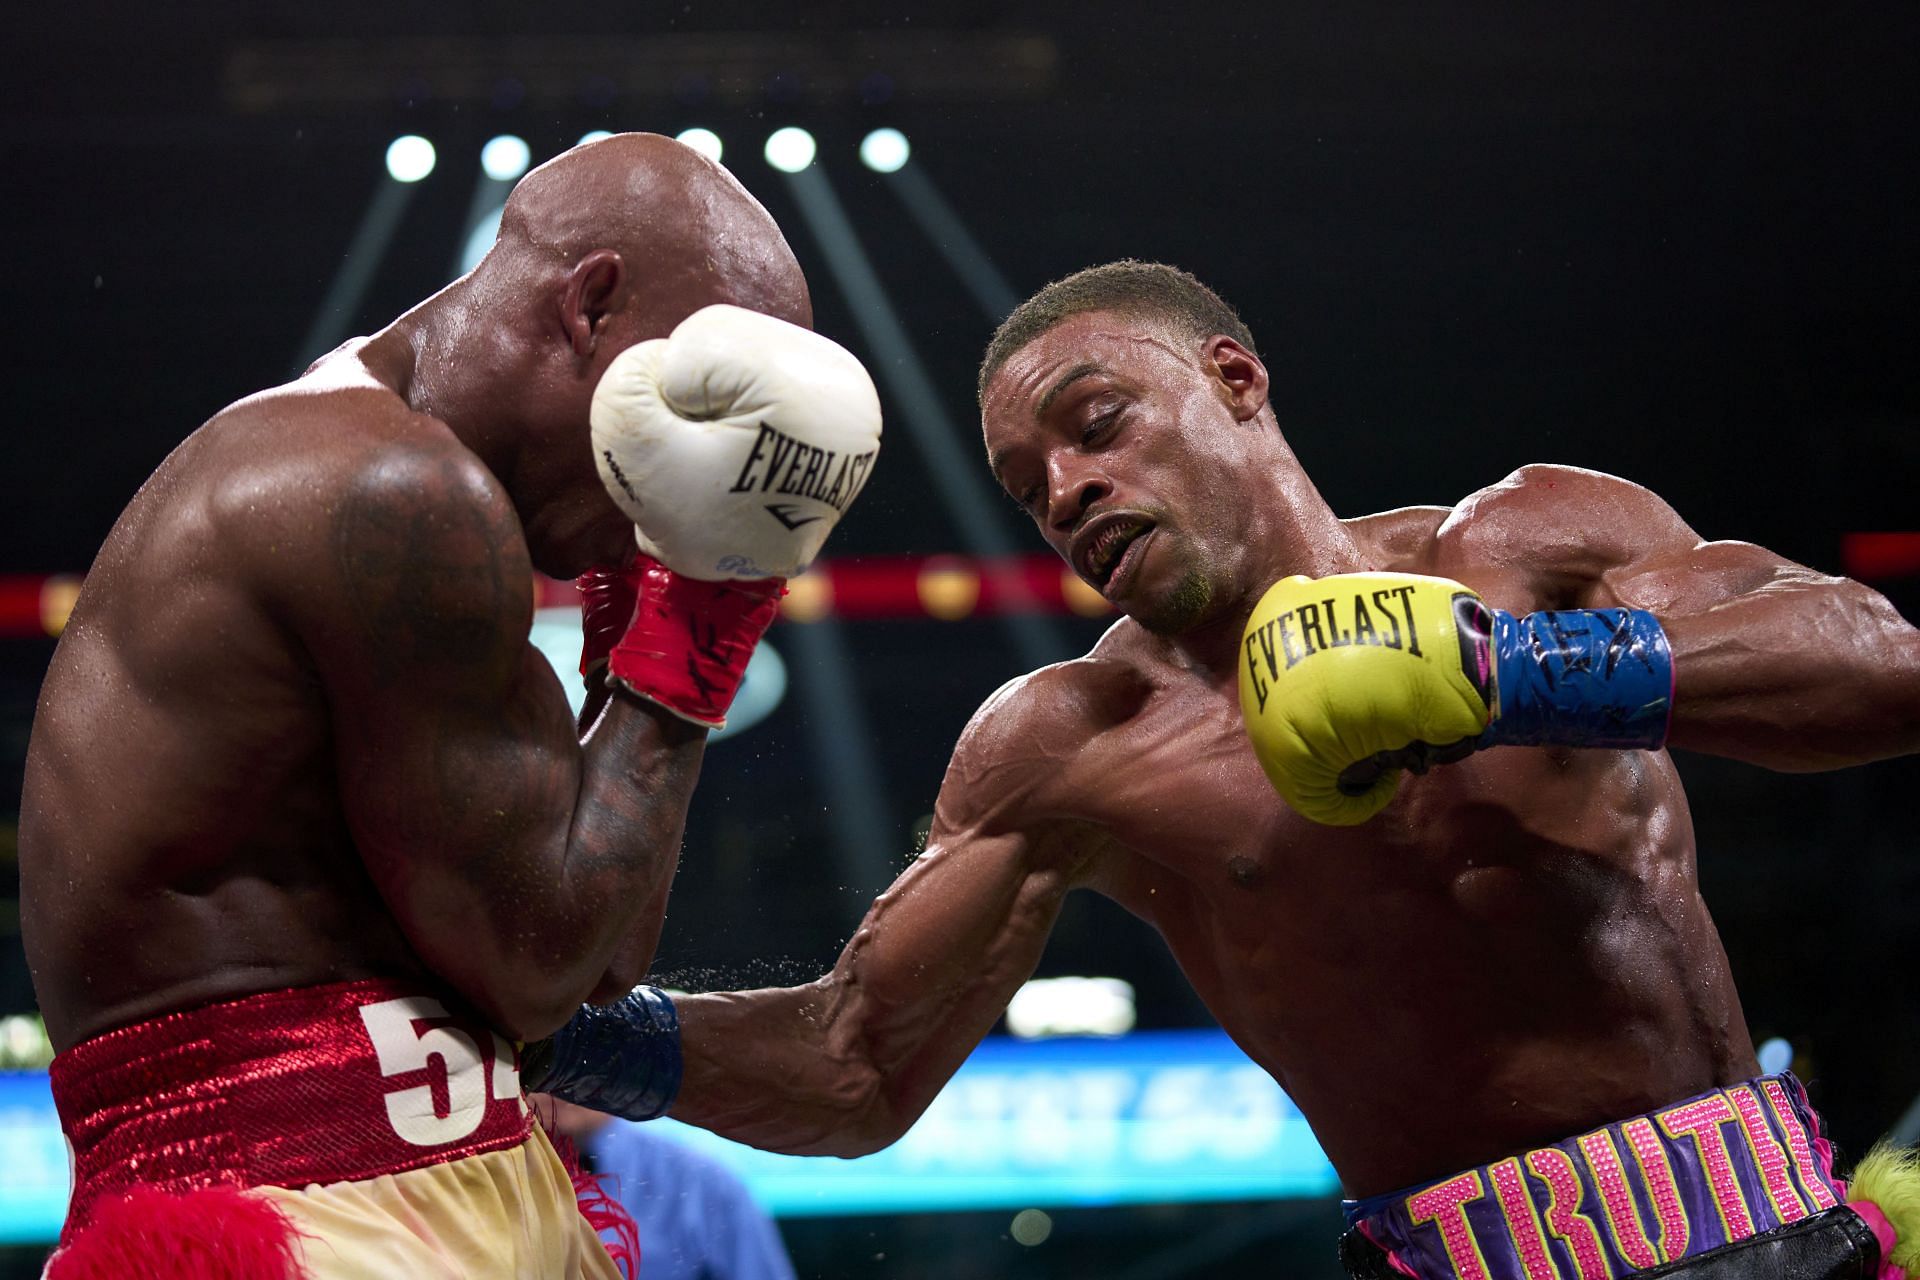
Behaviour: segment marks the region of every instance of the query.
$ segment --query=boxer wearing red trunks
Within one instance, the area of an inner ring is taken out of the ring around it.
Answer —
[[[527,1127],[513,1043],[555,1030],[583,1000],[617,998],[644,974],[652,955],[707,730],[720,724],[788,575],[805,566],[864,479],[878,446],[878,398],[857,360],[814,333],[804,277],[768,214],[719,166],[667,138],[625,134],[571,151],[526,176],[507,201],[498,242],[478,268],[372,337],[346,344],[294,382],[231,405],[181,444],[135,497],[97,557],[45,680],[28,756],[19,849],[26,949],[56,1058],[55,1095],[79,1165],[73,1221],[49,1277],[115,1274],[117,1257],[147,1275],[577,1275],[608,1274],[545,1138]],[[534,572],[584,577],[592,699],[583,738],[550,666],[528,640]],[[815,463],[836,458],[846,479],[832,490],[783,495],[784,521],[732,486],[769,430]],[[252,1236],[279,1262],[217,1257],[211,1248]]]
[[[304,1276],[543,1274],[609,1278],[616,1273],[592,1226],[573,1207],[570,1177],[532,1119],[520,1089],[515,1046],[447,995],[425,995],[418,986],[377,979],[265,993],[167,1015],[89,1039],[57,1056],[51,1070],[54,1093],[74,1153],[75,1185],[62,1244],[83,1236],[98,1207],[109,1213],[133,1186],[176,1193],[217,1186],[252,1190],[275,1209],[292,1231],[295,1263]],[[233,1201],[210,1197],[210,1232],[229,1229]]]

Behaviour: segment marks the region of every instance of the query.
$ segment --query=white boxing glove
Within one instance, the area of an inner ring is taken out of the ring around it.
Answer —
[[[881,418],[877,393],[867,371],[851,353],[827,338],[770,316],[717,303],[689,315],[668,337],[639,343],[615,356],[594,392],[591,407],[592,442],[601,478],[615,501],[638,527],[640,549],[681,575],[709,580],[787,578],[805,569],[869,476],[879,445]]]

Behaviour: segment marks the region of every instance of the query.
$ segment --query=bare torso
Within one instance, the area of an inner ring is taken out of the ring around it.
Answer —
[[[1353,1195],[1378,1194],[1565,1136],[1758,1071],[1725,956],[1697,889],[1691,819],[1674,766],[1664,753],[1501,749],[1404,781],[1397,799],[1380,817],[1353,829],[1318,825],[1286,809],[1247,748],[1234,683],[1176,665],[1166,644],[1124,620],[1084,659],[1043,671],[1008,696],[1028,704],[1010,722],[1048,722],[1034,740],[1049,777],[1021,799],[1019,820],[1037,833],[1050,827],[1086,856],[1076,877],[1155,925],[1219,1022],[1301,1105]],[[1434,536],[1444,511],[1422,509],[1348,523],[1375,568],[1453,577],[1513,613],[1558,605],[1518,574],[1475,559],[1472,538]]]
[[[389,430],[427,430],[389,389],[346,374],[258,395],[219,414],[173,453],[129,505],[98,556],[45,680],[30,756],[23,808],[23,922],[42,1009],[56,1047],[157,1012],[271,988],[422,971],[349,837],[339,795],[326,697],[319,676],[258,580],[281,549],[290,574],[307,571],[306,550],[329,537],[338,484]],[[315,581],[311,591],[333,592],[337,583]]]
[[[1004,327],[988,355],[980,400],[989,467],[1047,544],[1126,615],[1085,658],[1031,672],[990,697],[959,737],[923,851],[876,901],[828,975],[804,987],[699,995],[680,1003],[685,1070],[675,1116],[780,1151],[853,1155],[896,1141],[930,1104],[1035,969],[1070,891],[1091,887],[1154,925],[1221,1024],[1301,1105],[1351,1195],[1383,1194],[1627,1118],[1758,1071],[1723,950],[1698,890],[1690,815],[1672,762],[1659,751],[1498,747],[1402,780],[1391,804],[1357,827],[1320,826],[1289,811],[1257,764],[1238,708],[1243,629],[1262,593],[1283,577],[1400,571],[1456,580],[1504,612],[1629,607],[1657,618],[1673,656],[1666,742],[1769,769],[1825,770],[1920,751],[1920,635],[1878,594],[1742,542],[1706,540],[1655,492],[1582,467],[1529,464],[1455,504],[1340,521],[1313,486],[1272,417],[1266,368],[1245,344],[1213,327],[1189,340],[1162,303],[1126,302],[1136,287],[1192,292],[1162,268],[1128,262],[1069,278],[1021,313],[1042,331]],[[1357,681],[1313,704],[1331,725],[1408,729]],[[1117,290],[1112,308],[1077,309],[1089,279]],[[1370,765],[1345,741],[1316,764]]]

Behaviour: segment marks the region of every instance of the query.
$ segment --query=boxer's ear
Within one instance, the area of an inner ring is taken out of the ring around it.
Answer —
[[[597,249],[585,255],[569,274],[559,299],[560,319],[570,345],[577,356],[583,360],[592,357],[597,336],[608,317],[618,310],[626,282],[625,264],[619,253],[610,249]]]
[[[1206,340],[1202,350],[1203,365],[1216,381],[1217,389],[1237,421],[1245,422],[1253,419],[1268,402],[1269,380],[1267,371],[1257,355],[1227,335],[1215,335]]]

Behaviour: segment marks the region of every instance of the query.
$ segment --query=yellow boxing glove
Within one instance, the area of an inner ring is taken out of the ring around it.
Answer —
[[[1240,701],[1247,732],[1262,768],[1292,809],[1323,824],[1353,825],[1366,821],[1392,800],[1401,770],[1385,769],[1343,789],[1341,773],[1381,752],[1398,751],[1416,742],[1439,745],[1477,738],[1489,724],[1494,700],[1488,639],[1489,613],[1477,594],[1456,582],[1432,576],[1366,572],[1321,578],[1287,577],[1270,588],[1257,604],[1244,631],[1239,678]]]

